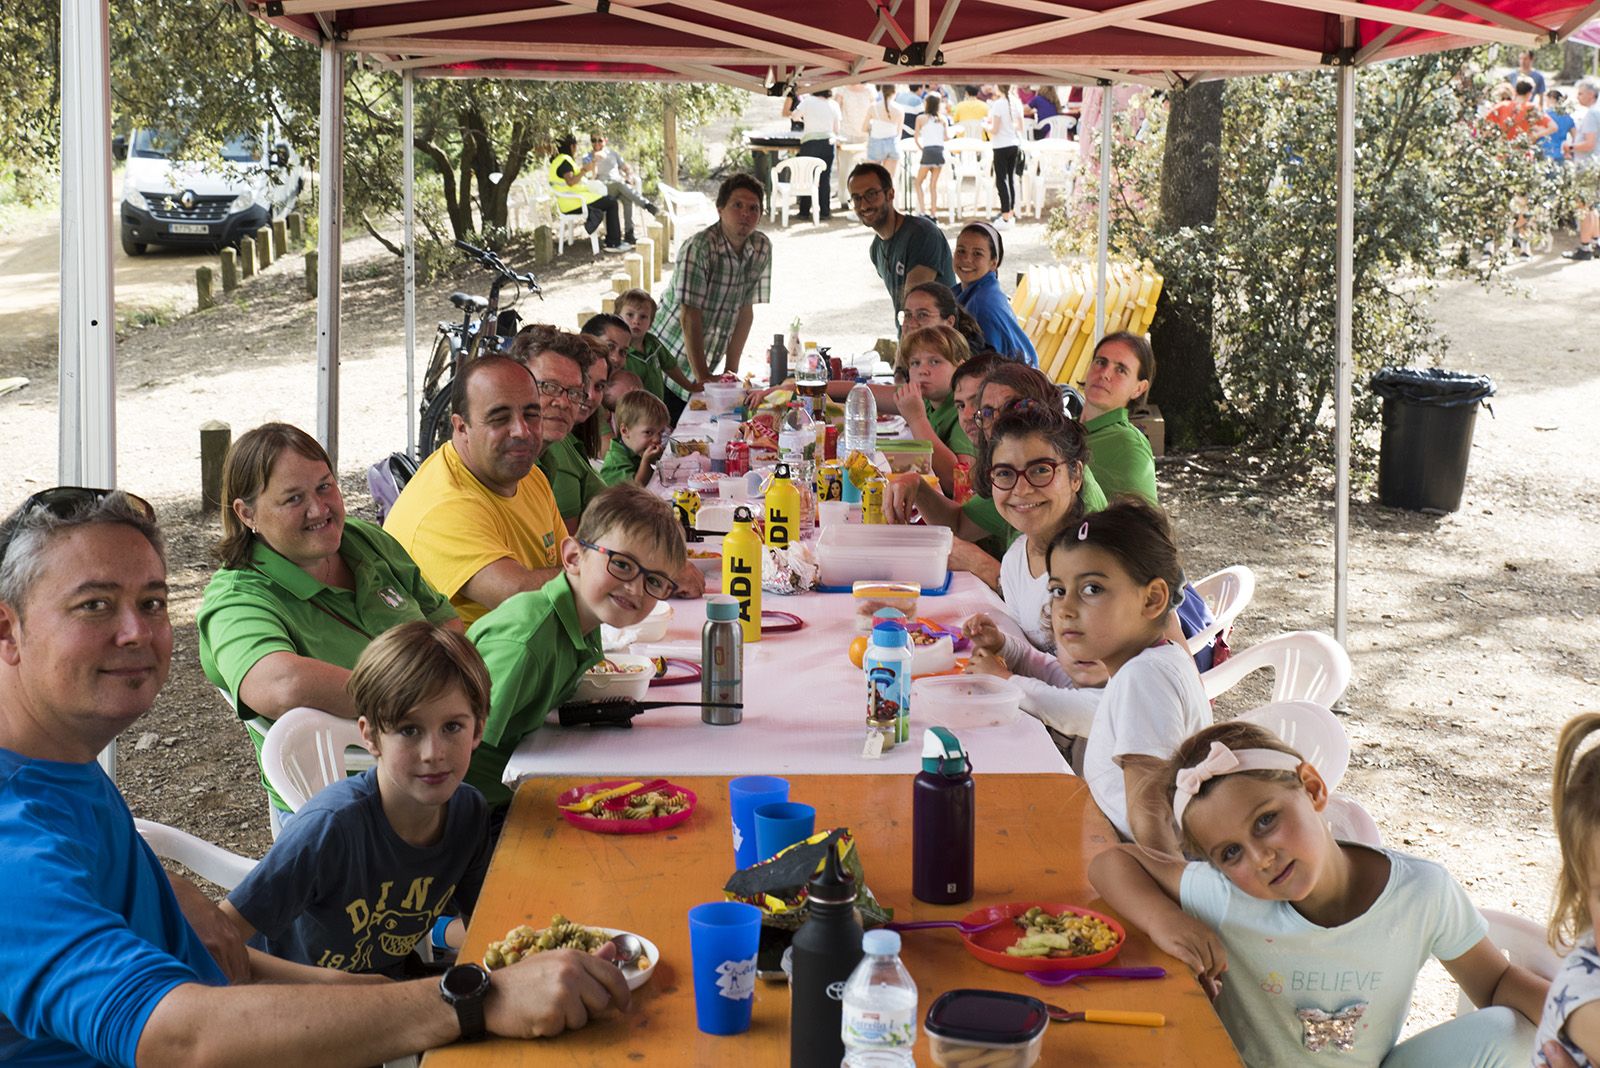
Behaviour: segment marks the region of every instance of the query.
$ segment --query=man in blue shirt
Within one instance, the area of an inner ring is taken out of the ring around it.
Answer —
[[[117,492],[59,488],[33,495],[0,528],[0,873],[0,908],[9,929],[0,943],[0,1061],[21,1065],[283,1064],[317,1058],[365,1066],[489,1031],[518,1036],[554,1034],[614,1005],[626,1008],[629,993],[619,970],[607,962],[577,954],[543,955],[490,977],[475,965],[457,965],[441,980],[373,984],[325,981],[336,973],[278,962],[252,951],[232,986],[186,916],[212,929],[221,912],[190,897],[182,907],[157,858],[138,836],[123,797],[96,762],[96,755],[149,709],[166,678],[173,645],[162,544],[148,505]]]

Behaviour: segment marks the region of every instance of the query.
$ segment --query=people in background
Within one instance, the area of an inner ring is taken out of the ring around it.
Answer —
[[[841,130],[842,116],[838,105],[833,102],[831,90],[823,89],[802,97],[792,91],[785,99],[782,112],[785,117],[791,117],[801,123],[799,157],[820,159],[824,163],[818,182],[818,204],[816,218],[826,222],[831,216],[831,174],[836,142]],[[804,195],[797,198],[800,216],[809,220],[812,216],[812,197]]]
[[[584,157],[585,169],[605,185],[608,195],[620,205],[623,222],[623,242],[630,245],[637,241],[632,209],[637,205],[654,216],[661,214],[659,208],[639,191],[637,174],[613,147],[609,147],[605,135],[594,132],[591,136],[591,152]]]
[[[1506,81],[1514,85],[1520,80],[1529,80],[1533,85],[1533,102],[1542,108],[1547,88],[1544,75],[1533,66],[1535,58],[1533,52],[1525,50],[1519,54],[1518,67],[1515,71],[1508,73]]]
[[[1159,504],[1152,449],[1146,436],[1130,423],[1129,408],[1147,395],[1155,373],[1155,358],[1148,339],[1124,330],[1104,336],[1093,350],[1085,380],[1082,419],[1090,450],[1089,466],[1107,497],[1133,493],[1153,504]]]
[[[1578,202],[1577,209],[1579,220],[1579,247],[1562,254],[1569,259],[1586,260],[1600,256],[1600,105],[1600,79],[1590,77],[1582,79],[1577,88],[1578,103],[1584,110],[1578,119],[1565,151],[1566,158],[1571,161]]]
[[[993,152],[994,175],[1000,210],[994,224],[1003,230],[1013,225],[1023,116],[1022,107],[1015,94],[1013,85],[1002,84],[995,87],[996,95],[988,104],[986,127]]]
[[[913,138],[920,152],[919,165],[915,182],[919,212],[927,219],[936,219],[938,211],[939,176],[945,163],[945,143],[948,138],[948,122],[943,113],[943,100],[937,92],[930,92],[924,99],[923,113],[917,118]]]
[[[680,369],[677,361],[650,329],[659,309],[656,300],[643,288],[632,288],[619,295],[616,302],[616,316],[625,322],[631,333],[624,369],[638,376],[641,386],[662,399],[667,400],[666,380],[669,376],[683,390],[690,391],[695,383]]]
[[[969,84],[962,87],[961,98],[952,108],[952,119],[958,125],[970,130],[969,124],[976,124],[981,133],[981,125],[987,117],[988,111],[987,103],[980,97],[979,86]]]
[[[899,145],[903,135],[906,113],[897,98],[894,85],[886,83],[878,87],[878,95],[869,112],[867,130],[867,144],[864,161],[881,165],[892,178],[898,165],[900,155]]]
[[[622,252],[633,246],[623,244],[620,228],[617,202],[614,198],[591,187],[585,182],[584,167],[575,160],[577,138],[569,133],[561,138],[548,166],[548,178],[557,209],[564,214],[584,214],[586,233],[593,234],[603,223],[605,227],[603,247],[607,252]]]

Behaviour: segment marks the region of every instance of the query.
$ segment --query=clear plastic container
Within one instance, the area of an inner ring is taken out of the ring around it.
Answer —
[[[817,541],[816,554],[820,569],[820,584],[827,586],[851,587],[859,580],[918,583],[923,591],[943,590],[948,578],[948,562],[953,536],[948,528],[935,526],[863,525],[834,523],[823,529]]]
[[[933,1063],[941,1068],[979,1064],[987,1068],[1030,1068],[1040,1059],[1044,1034],[1049,1022],[1048,1008],[1041,1000],[1024,995],[990,990],[960,989],[945,992],[929,1008],[924,1024]]]
[[[572,703],[622,698],[644,700],[655,668],[648,657],[631,654],[613,653],[581,678],[573,694]]]
[[[908,618],[915,617],[921,590],[920,584],[913,582],[888,582],[868,580],[854,582],[851,594],[854,600],[856,629],[863,634],[869,632],[874,624],[873,614],[881,608],[895,608]]]
[[[744,386],[737,382],[707,382],[703,388],[708,412],[714,416],[730,413],[740,405],[744,395]]]
[[[912,701],[923,725],[945,727],[955,732],[1010,723],[1020,716],[1021,690],[1009,681],[987,675],[949,675],[921,678],[914,681]]]

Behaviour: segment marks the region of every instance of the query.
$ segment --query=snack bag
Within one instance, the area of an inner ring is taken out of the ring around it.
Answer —
[[[863,868],[855,850],[854,840],[847,828],[818,831],[809,838],[790,846],[773,857],[734,873],[724,886],[725,898],[754,905],[763,911],[763,925],[795,931],[804,922],[807,912],[808,882],[822,868],[829,848],[836,850],[842,866],[854,877],[858,892],[856,906],[865,927],[881,926],[893,919],[893,910],[882,906],[867,887]]]

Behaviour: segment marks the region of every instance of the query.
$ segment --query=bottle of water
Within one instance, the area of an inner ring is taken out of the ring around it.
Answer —
[[[913,1048],[917,1031],[918,994],[916,985],[898,958],[901,939],[896,932],[881,929],[867,932],[863,939],[864,958],[851,974],[844,988],[841,1034],[846,1052],[842,1068],[914,1068]]]
[[[875,397],[866,383],[859,383],[850,390],[846,400],[843,436],[843,456],[853,451],[860,452],[870,459],[876,451],[876,431],[877,413]]]

